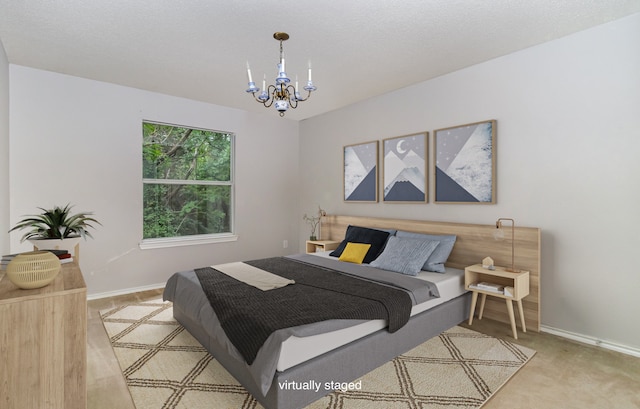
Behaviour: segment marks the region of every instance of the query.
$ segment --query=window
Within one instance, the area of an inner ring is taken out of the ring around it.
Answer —
[[[163,243],[172,245],[205,239],[231,237],[233,228],[233,157],[234,137],[233,133],[191,128],[173,125],[148,122],[143,122],[143,243]]]

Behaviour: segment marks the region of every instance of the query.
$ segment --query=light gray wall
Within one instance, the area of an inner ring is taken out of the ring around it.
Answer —
[[[7,254],[9,251],[9,236],[6,232],[10,229],[9,222],[9,205],[10,201],[9,194],[9,65],[3,45],[0,39],[0,254]]]
[[[499,217],[513,217],[518,225],[540,227],[543,231],[541,285],[543,326],[640,349],[640,326],[635,319],[623,319],[640,310],[640,280],[634,256],[640,246],[640,159],[640,13],[629,17],[356,104],[301,123],[300,156],[302,183],[301,212],[312,212],[318,204],[331,213],[492,224]],[[345,204],[342,199],[342,150],[345,145],[426,131],[443,128],[490,119],[497,119],[497,205],[393,204]],[[300,238],[307,236],[306,226],[301,225]]]
[[[259,115],[243,111],[10,64],[11,99],[10,192],[11,196],[10,219],[12,225],[24,215],[37,212],[36,208],[73,203],[76,210],[94,211],[96,218],[104,225],[95,231],[94,239],[81,243],[81,265],[90,295],[161,284],[174,272],[217,263],[285,254],[296,249],[283,249],[283,239],[293,244],[297,239],[298,221],[290,216],[297,211],[298,122],[283,119],[270,112]],[[236,230],[239,237],[237,242],[148,250],[140,250],[138,244],[142,238],[141,123],[143,119],[234,132],[236,136]],[[28,243],[19,243],[20,231],[11,234],[11,251],[28,251]]]

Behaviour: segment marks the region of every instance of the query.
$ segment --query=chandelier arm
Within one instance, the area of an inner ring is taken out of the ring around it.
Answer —
[[[252,92],[252,94],[255,100],[258,102],[262,103],[262,101],[260,101],[256,95],[259,92]]]
[[[297,99],[297,101],[302,102],[303,102],[309,99],[310,95],[311,95],[311,91],[307,90],[307,96],[304,98]]]
[[[264,101],[256,98],[258,102],[262,103],[264,106],[268,108],[272,106],[276,98],[275,97],[276,88],[277,87],[272,84],[268,86],[266,90],[268,98]]]
[[[296,90],[294,86],[292,85],[288,85],[285,89],[286,96],[289,102],[291,108],[295,109],[296,107],[297,109],[298,101],[296,97]]]
[[[273,104],[273,99],[271,98],[269,98],[265,100],[264,101],[258,98],[258,96],[256,96],[257,92],[253,92],[252,95],[253,95],[255,100],[263,105],[268,108],[269,107]]]
[[[264,106],[268,108],[272,106],[274,101],[274,99],[273,98],[270,98],[264,102],[260,101],[257,102],[261,102]]]

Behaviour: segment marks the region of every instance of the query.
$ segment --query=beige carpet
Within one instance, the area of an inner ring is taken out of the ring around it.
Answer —
[[[533,350],[463,328],[454,327],[362,377],[359,390],[336,391],[309,406],[314,409],[346,409],[479,408],[535,354]],[[261,409],[261,405],[221,367],[193,337],[172,318],[172,303],[152,301],[129,305],[102,312],[103,321],[137,409],[212,409]]]

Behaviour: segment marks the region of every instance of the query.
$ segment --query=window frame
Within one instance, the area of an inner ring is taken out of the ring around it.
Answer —
[[[169,123],[143,119],[141,123],[144,128],[144,123],[149,123],[157,125],[177,127],[208,132],[221,133],[230,135],[230,158],[229,181],[197,180],[181,180],[171,179],[141,178],[141,185],[143,192],[145,184],[157,184],[168,185],[172,184],[189,185],[226,186],[230,186],[230,204],[231,214],[229,220],[229,232],[158,238],[142,238],[139,243],[139,249],[150,249],[174,247],[216,243],[237,241],[238,237],[235,231],[235,215],[236,211],[235,204],[235,142],[236,136],[235,132],[210,129]],[[144,144],[144,135],[143,133],[141,148]],[[142,227],[144,230],[144,217],[142,217]],[[144,197],[141,202],[144,206]],[[142,216],[144,215],[144,209],[142,209]],[[140,157],[142,161],[143,151]]]

